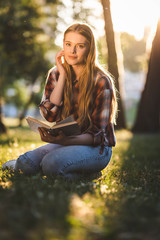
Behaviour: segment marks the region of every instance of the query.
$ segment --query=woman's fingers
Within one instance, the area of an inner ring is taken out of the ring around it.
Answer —
[[[42,127],[39,127],[38,129],[42,140],[45,141],[43,140],[47,140],[49,135],[48,130]]]
[[[62,59],[64,56],[64,50],[62,50],[56,54],[56,64],[59,65],[57,64],[62,65],[63,64]]]
[[[51,134],[49,129],[43,127],[39,127],[38,129],[40,134],[41,140],[45,142],[52,143],[54,143],[56,139],[56,137],[52,135]]]
[[[62,59],[61,59],[64,55],[64,50],[62,50],[56,54],[56,63],[57,61],[62,64]]]
[[[63,61],[62,57],[64,57],[64,50],[61,50],[61,51],[57,53],[55,58],[56,60],[56,65],[60,74],[62,74],[64,77],[66,74],[66,73],[65,69],[63,65]]]
[[[41,131],[41,127],[38,127],[38,130],[40,134],[40,136],[43,136],[42,129]]]
[[[64,137],[66,137],[62,131],[59,131],[57,136],[54,136],[51,134],[49,129],[41,127],[38,128],[40,134],[41,140],[45,142],[59,144],[63,143],[62,142],[63,139],[64,141]]]
[[[62,56],[64,56],[64,50],[59,51],[56,55],[57,57]]]
[[[60,137],[64,137],[65,135],[61,129],[58,133],[58,134]]]

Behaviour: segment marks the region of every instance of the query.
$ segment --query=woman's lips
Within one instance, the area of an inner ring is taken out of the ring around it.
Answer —
[[[67,56],[71,59],[76,59],[78,57],[74,56]]]

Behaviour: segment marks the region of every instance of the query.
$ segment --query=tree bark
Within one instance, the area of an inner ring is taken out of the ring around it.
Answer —
[[[3,81],[2,70],[2,60],[0,60],[0,134],[6,133],[7,131],[7,129],[2,120],[2,91],[3,87],[2,89],[3,85]]]
[[[2,121],[2,108],[1,99],[0,101],[0,134],[8,132],[7,131],[7,129]]]
[[[101,2],[103,7],[105,26],[106,39],[108,50],[108,71],[114,76],[115,80],[115,86],[118,91],[119,94],[118,99],[118,107],[119,113],[118,111],[117,126],[115,126],[119,129],[124,128],[126,128],[125,114],[124,112],[123,97],[122,99],[121,89],[119,81],[120,78],[118,68],[117,58],[115,42],[113,27],[111,15],[110,6],[110,0],[101,0]]]
[[[27,111],[29,107],[33,101],[34,95],[34,91],[32,91],[30,95],[29,99],[26,103],[19,117],[19,126],[22,126],[22,122],[26,115]]]
[[[134,132],[156,132],[160,130],[160,19],[157,26],[157,29],[152,45],[151,53],[148,65],[148,72],[146,78],[146,82],[145,87],[142,93],[137,113],[137,115],[135,123],[133,129]]]

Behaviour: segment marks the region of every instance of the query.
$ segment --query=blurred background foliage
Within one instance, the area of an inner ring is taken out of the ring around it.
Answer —
[[[145,69],[146,57],[146,39],[136,40],[135,37],[125,32],[123,34],[122,32],[120,37],[121,39],[121,43],[123,55],[124,61],[124,68],[129,70],[132,72],[136,72],[144,70],[147,70]]]

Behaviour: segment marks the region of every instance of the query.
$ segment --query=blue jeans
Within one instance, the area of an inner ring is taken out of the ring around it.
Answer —
[[[99,153],[100,149],[100,146],[95,147],[89,146],[79,145],[65,146],[53,144],[47,144],[42,146],[31,151],[26,152],[22,155],[20,155],[16,162],[15,169],[18,170],[22,170],[26,174],[35,174],[42,171],[44,175],[60,176],[64,176],[65,178],[72,179],[76,179],[80,178],[85,175],[91,175],[99,172],[107,166],[111,158],[112,152],[112,147],[105,146],[102,154]]]

